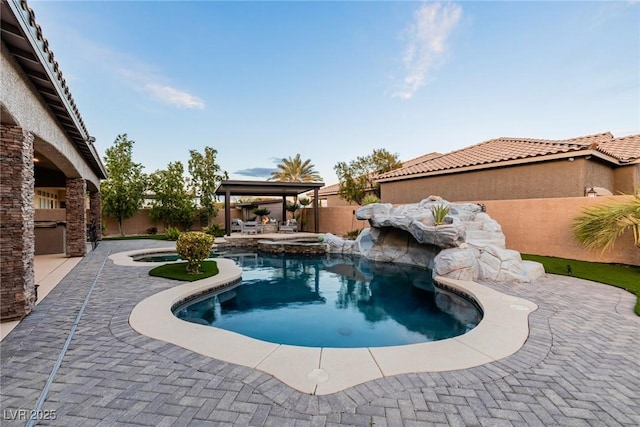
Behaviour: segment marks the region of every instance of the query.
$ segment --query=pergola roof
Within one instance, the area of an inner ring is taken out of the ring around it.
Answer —
[[[321,182],[287,182],[265,181],[226,180],[221,182],[220,186],[216,189],[216,195],[225,195],[228,189],[230,195],[245,196],[272,196],[293,197],[305,192],[323,187],[325,184]]]

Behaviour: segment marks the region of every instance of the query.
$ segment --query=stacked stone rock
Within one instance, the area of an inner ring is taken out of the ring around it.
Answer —
[[[435,276],[443,276],[461,280],[492,280],[504,282],[530,282],[545,274],[541,264],[522,260],[519,252],[505,248],[505,237],[499,224],[484,212],[480,205],[469,203],[451,203],[436,196],[431,196],[418,203],[394,207],[390,204],[372,204],[359,208],[356,213],[357,219],[369,221],[371,228],[363,230],[355,241],[345,240],[330,234],[324,235],[328,252],[363,256],[373,261],[403,263],[430,268]],[[435,205],[449,206],[450,212],[442,225],[436,225],[431,209]]]

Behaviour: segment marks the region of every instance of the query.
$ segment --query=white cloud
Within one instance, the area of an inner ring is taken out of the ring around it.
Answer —
[[[196,96],[169,86],[153,83],[147,83],[143,88],[143,89],[162,102],[176,106],[180,108],[193,109],[204,109],[205,105],[204,101]]]
[[[433,70],[439,66],[446,57],[448,38],[456,27],[462,15],[462,7],[454,3],[426,3],[422,5],[415,11],[412,23],[404,30],[405,46],[402,58],[406,70],[406,74],[400,86],[392,96],[404,99],[410,99],[420,88],[426,84]]]

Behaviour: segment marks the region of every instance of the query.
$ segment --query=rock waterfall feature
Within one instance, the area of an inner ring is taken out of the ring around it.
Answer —
[[[327,233],[323,238],[328,252],[362,256],[373,261],[409,264],[430,268],[434,276],[443,276],[461,280],[491,280],[503,282],[530,282],[544,275],[544,269],[541,264],[522,260],[519,252],[505,248],[505,238],[500,225],[486,213],[481,205],[469,203],[451,203],[436,196],[432,196],[417,203],[394,207],[390,204],[377,203],[364,206],[355,211],[359,220],[368,220],[372,228],[362,230],[356,240],[346,240]],[[437,209],[448,209],[448,214],[436,225]]]

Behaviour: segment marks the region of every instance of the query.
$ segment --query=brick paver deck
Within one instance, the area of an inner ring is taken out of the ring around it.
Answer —
[[[498,362],[462,371],[408,374],[372,381],[332,395],[316,396],[301,394],[261,371],[215,360],[137,334],[127,323],[132,308],[141,300],[176,283],[147,276],[148,267],[118,267],[107,261],[51,386],[42,409],[45,416],[55,411],[56,420],[40,420],[37,425],[80,426],[148,425],[153,426],[333,426],[342,425],[377,426],[477,425],[488,426],[597,426],[640,426],[640,317],[633,315],[634,296],[619,289],[573,278],[551,276],[532,284],[506,285],[487,283],[492,288],[531,300],[541,307],[530,316],[531,334],[523,348],[515,354]],[[25,420],[11,420],[20,410],[33,411],[88,292],[108,253],[148,247],[166,246],[166,242],[144,241],[101,242],[1,344],[1,425],[25,425]]]

